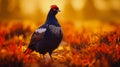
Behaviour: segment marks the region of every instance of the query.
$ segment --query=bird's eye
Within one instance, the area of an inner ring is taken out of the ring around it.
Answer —
[[[52,9],[55,11],[57,11],[57,9]]]

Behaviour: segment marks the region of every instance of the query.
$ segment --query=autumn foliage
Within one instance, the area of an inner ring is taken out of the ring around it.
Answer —
[[[0,23],[0,67],[49,67],[86,67],[112,67],[117,66],[118,63],[120,63],[120,28],[119,24],[115,23],[113,24],[107,23],[111,25],[110,26],[114,27],[114,30],[107,32],[101,30],[100,32],[96,32],[96,33],[86,28],[82,28],[78,30],[75,30],[73,26],[69,24],[62,24],[62,26],[64,33],[64,37],[62,42],[60,46],[53,52],[52,56],[54,61],[51,61],[51,60],[47,54],[45,56],[46,59],[43,58],[43,56],[36,52],[32,52],[31,54],[25,55],[24,52],[29,43],[31,35],[35,29],[38,27],[33,27],[30,25],[26,25],[23,20],[23,22],[11,23],[8,22],[4,22]],[[82,31],[79,31],[80,30]]]

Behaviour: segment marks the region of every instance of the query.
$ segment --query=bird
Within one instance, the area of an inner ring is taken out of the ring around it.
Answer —
[[[58,48],[58,47],[62,40],[63,36],[63,34],[61,26],[58,21],[56,17],[57,13],[60,12],[60,11],[57,5],[51,5],[51,7],[48,13],[45,23],[39,27],[38,26],[38,30],[37,28],[33,34],[32,34],[30,42],[27,48],[24,53],[27,54],[28,54],[34,51],[39,52],[39,54],[42,54],[43,56],[48,52],[50,57],[52,58],[52,56],[51,56],[53,51],[57,48]]]

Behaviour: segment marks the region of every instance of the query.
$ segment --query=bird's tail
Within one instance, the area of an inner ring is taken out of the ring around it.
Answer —
[[[29,54],[34,50],[32,50],[28,48],[24,51],[25,56],[26,55]]]

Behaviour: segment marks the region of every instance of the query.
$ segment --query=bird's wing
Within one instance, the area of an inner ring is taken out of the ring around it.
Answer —
[[[46,28],[41,28],[43,27],[39,28],[36,30],[35,31],[32,36],[31,39],[30,43],[28,48],[34,48],[33,45],[34,47],[37,43],[37,42],[41,41],[42,38],[43,40],[46,30],[48,29]]]
[[[40,28],[36,30],[32,36],[32,39],[38,39],[39,40],[43,38],[45,33],[47,29],[45,28]]]
[[[53,25],[49,25],[49,28],[51,32],[57,36],[59,36],[61,33],[61,27]]]

